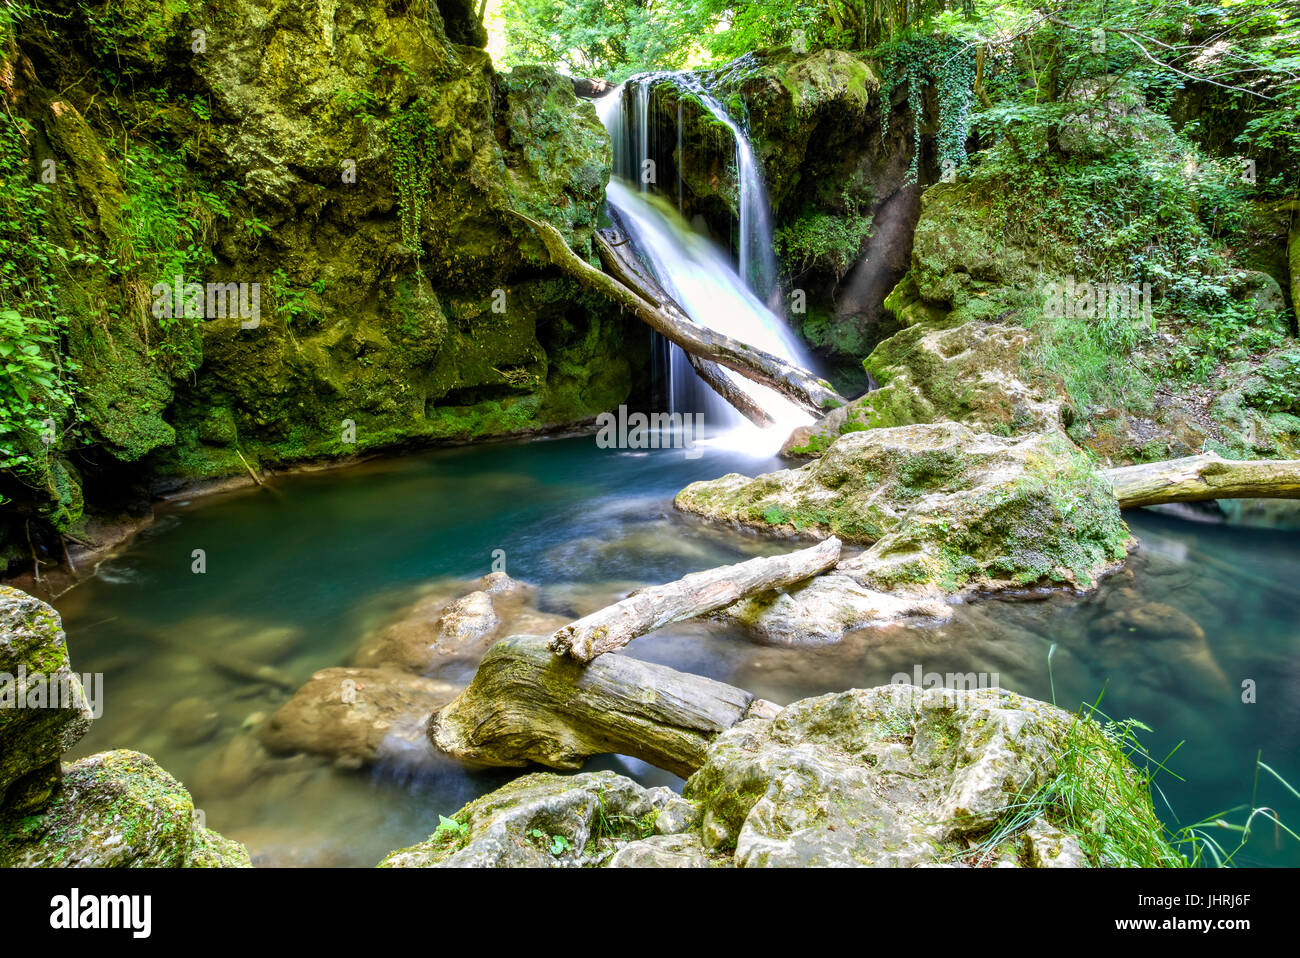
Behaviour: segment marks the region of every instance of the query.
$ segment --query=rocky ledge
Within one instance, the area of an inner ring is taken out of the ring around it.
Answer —
[[[846,433],[835,440],[820,458],[801,467],[750,477],[734,474],[689,485],[676,496],[675,508],[705,519],[765,534],[820,538],[832,535],[870,548],[801,586],[739,602],[724,613],[767,639],[782,641],[835,641],[849,629],[908,615],[947,618],[947,599],[965,593],[1047,585],[1087,590],[1124,558],[1131,538],[1109,485],[1065,434],[1054,430],[1018,439],[978,433],[959,423],[943,422]]]
[[[1063,784],[1098,775],[1104,764],[1081,759],[1100,750],[1128,769],[1121,751],[1096,724],[1046,704],[998,689],[964,691],[895,685],[830,694],[795,702],[770,719],[748,718],[718,736],[679,796],[665,788],[645,788],[613,772],[527,775],[461,809],[424,842],[388,855],[384,867],[645,866],[946,866],[1053,867],[1126,864],[1115,858],[1119,828],[1159,829],[1151,807],[1126,808],[1104,835],[1093,827],[1098,815],[1107,815],[1104,787],[1074,789],[1073,794],[1101,796],[1095,809],[1086,800],[1067,806],[1057,797]]]

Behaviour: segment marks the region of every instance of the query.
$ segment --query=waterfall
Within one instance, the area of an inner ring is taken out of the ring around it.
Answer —
[[[770,213],[761,175],[744,131],[690,73],[675,73],[633,78],[596,104],[612,140],[615,170],[605,194],[613,217],[632,240],[635,249],[661,285],[695,322],[809,369],[810,364],[795,333],[767,305],[778,293]],[[738,221],[737,267],[728,254],[682,219],[682,116],[679,102],[674,139],[678,161],[676,206],[653,190],[657,177],[644,174],[657,155],[659,130],[653,114],[653,83],[667,79],[700,100],[713,117],[731,132],[735,146]],[[793,427],[811,422],[811,417],[777,392],[727,370],[725,374],[774,419],[776,425],[766,430],[757,429],[697,378],[682,349],[670,344],[667,375],[670,412],[703,411],[707,423],[735,443],[764,452],[774,451]]]

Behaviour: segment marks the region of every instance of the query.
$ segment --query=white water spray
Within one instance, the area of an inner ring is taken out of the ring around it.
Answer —
[[[672,74],[670,78],[697,97],[734,135],[739,186],[739,273],[725,252],[688,226],[668,202],[649,193],[646,178],[638,175],[653,153],[649,79],[633,83],[628,93],[635,98],[625,105],[622,85],[596,105],[612,139],[615,171],[635,175],[640,182],[634,185],[618,177],[610,178],[606,199],[659,283],[694,322],[807,368],[809,363],[794,332],[759,298],[770,296],[776,289],[776,267],[766,193],[747,138],[714,98],[708,95],[689,74]],[[775,425],[763,430],[753,425],[699,380],[682,349],[671,345],[669,371],[670,412],[703,409],[709,423],[723,429],[717,442],[771,455],[794,427],[812,421],[809,415],[780,394],[728,370],[723,372],[773,418]],[[677,136],[680,177],[681,121],[679,109]]]

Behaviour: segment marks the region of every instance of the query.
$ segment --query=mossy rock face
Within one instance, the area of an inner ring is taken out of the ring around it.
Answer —
[[[7,818],[0,826],[0,866],[15,867],[246,867],[249,863],[247,851],[200,825],[189,793],[148,756],[127,749],[95,754],[65,766],[61,793],[38,814]]]
[[[83,736],[91,723],[91,711],[79,678],[70,670],[66,639],[59,616],[49,605],[16,589],[0,585],[0,812],[19,812],[41,805],[58,785],[60,756]]]
[[[948,591],[1046,582],[1087,588],[1107,568],[1125,557],[1129,536],[1109,486],[1062,432],[1045,433],[1018,440],[977,433],[960,424],[945,422],[847,433],[833,442],[819,459],[800,468],[750,478],[735,474],[690,485],[676,496],[675,507],[709,519],[777,535],[836,536],[849,543],[874,544],[864,555],[839,565],[871,588],[936,587]]]
[[[1234,458],[1300,458],[1300,394],[1295,386],[1300,379],[1300,347],[1286,346],[1251,361],[1240,362],[1230,367],[1222,380],[1230,385],[1210,404],[1210,413],[1220,430],[1220,437],[1209,445],[1223,455]]]
[[[648,362],[648,343],[612,305],[583,291],[551,266],[538,239],[511,211],[520,209],[557,227],[573,247],[588,256],[611,164],[609,143],[590,103],[576,98],[569,80],[537,67],[499,76],[492,68],[473,3],[390,4],[373,0],[339,0],[323,18],[318,4],[250,4],[237,0],[170,0],[159,4],[98,4],[96,22],[44,31],[35,19],[18,32],[16,54],[40,66],[12,107],[34,128],[23,149],[56,162],[58,174],[42,224],[51,241],[86,257],[53,263],[50,279],[68,323],[67,356],[77,364],[79,429],[56,423],[69,442],[20,493],[22,513],[64,530],[99,504],[96,491],[145,474],[165,483],[241,473],[244,459],[269,465],[413,444],[527,434],[586,420],[627,400]],[[160,319],[153,284],[171,286],[181,272],[189,282],[245,284],[260,290],[258,318]],[[21,523],[0,524],[0,557],[26,552]],[[85,438],[109,455],[79,458],[71,447]],[[96,87],[105,69],[140,81]]]
[[[788,439],[781,454],[791,459],[818,457],[839,435],[875,428],[954,421],[978,431],[1011,437],[1061,427],[1065,398],[1056,379],[1024,368],[1023,353],[1034,337],[1026,328],[1012,324],[973,320],[956,326],[922,319],[878,345],[863,365],[879,386],[812,425],[798,428]]]

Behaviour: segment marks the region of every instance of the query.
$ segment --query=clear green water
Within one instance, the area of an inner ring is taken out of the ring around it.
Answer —
[[[448,760],[347,772],[306,756],[267,762],[251,752],[249,727],[285,701],[287,694],[215,669],[195,648],[215,648],[304,681],[318,668],[344,664],[365,635],[394,618],[434,580],[475,578],[491,570],[493,550],[504,550],[510,575],[542,586],[542,607],[570,613],[577,593],[609,594],[756,554],[788,548],[706,528],[673,514],[671,496],[694,479],[777,468],[778,463],[717,449],[691,461],[679,450],[632,452],[602,450],[588,437],[437,451],[354,468],[278,479],[274,487],[168,507],[160,522],[99,568],[99,576],[60,599],[76,671],[104,673],[105,709],[76,754],[126,746],[150,753],[190,788],[209,825],[247,844],[257,864],[373,865],[387,852],[427,837],[439,817],[509,779],[515,772],[470,773]],[[1050,700],[1047,655],[1052,644],[1056,701],[1069,708],[1105,689],[1104,709],[1114,717],[1136,717],[1152,727],[1151,751],[1161,754],[1186,739],[1170,766],[1186,781],[1165,777],[1166,819],[1191,821],[1249,801],[1256,751],[1291,781],[1300,783],[1300,615],[1300,536],[1296,533],[1202,525],[1142,513],[1129,518],[1144,544],[1126,570],[1089,598],[1055,595],[1033,601],[989,601],[965,606],[943,627],[899,625],[857,632],[835,647],[803,649],[762,646],[721,625],[689,623],[637,640],[629,654],[725,680],[782,704],[815,693],[887,683],[895,672],[997,672],[1002,687]],[[1300,853],[1268,832],[1252,842],[1242,863],[1300,864]],[[592,764],[626,771],[648,783],[680,783],[641,763],[610,756]],[[206,702],[211,737],[192,743],[194,721],[173,706],[196,697]],[[1293,823],[1300,819],[1300,802],[1268,783],[1258,797]],[[1241,703],[1242,680],[1257,682],[1257,704]],[[191,573],[194,549],[206,551],[207,574]]]

